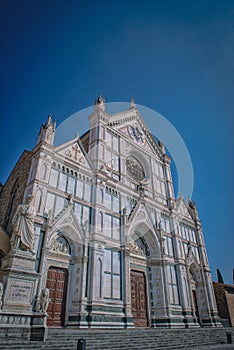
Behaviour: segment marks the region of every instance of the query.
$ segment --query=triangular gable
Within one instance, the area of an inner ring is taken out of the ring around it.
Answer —
[[[144,238],[147,244],[152,256],[159,259],[160,253],[160,240],[159,233],[154,223],[153,223],[145,205],[140,200],[137,204],[129,218],[129,220],[126,226],[128,231],[127,242],[131,244],[135,229],[138,228],[139,230],[138,234]]]
[[[133,210],[128,217],[128,219],[129,229],[131,230],[133,226],[137,226],[139,224],[143,222],[152,230],[156,229],[155,228],[150,216],[145,206],[139,201],[136,205]]]
[[[194,254],[191,248],[191,246],[189,246],[188,252],[186,257],[186,261],[188,265],[195,264],[197,266],[199,265],[197,259]]]
[[[126,126],[126,125],[119,128],[118,131],[122,133],[128,139],[132,141],[137,145],[141,147],[155,155],[156,154],[159,159],[160,157],[158,149],[155,153],[155,149],[152,146],[152,145],[144,134],[140,127],[137,126],[137,123],[134,123],[134,124]]]
[[[66,231],[68,235],[73,236],[71,237],[74,241],[78,241],[83,240],[83,235],[84,237],[83,231],[81,227],[81,225],[76,216],[73,210],[72,201],[69,206],[65,209],[51,222],[49,240],[51,239],[51,238],[57,231],[64,230]]]
[[[179,214],[183,217],[185,217],[192,218],[193,220],[193,216],[191,214],[190,209],[188,205],[184,199],[182,195],[180,195],[180,196],[176,201],[176,209],[178,213]]]
[[[132,110],[134,111],[129,110],[111,115],[110,120],[109,126],[125,135],[128,138],[138,145],[150,151],[154,154],[157,154],[159,157],[163,155],[163,152],[161,148],[157,143],[154,136],[153,137],[151,133],[145,123],[140,114],[137,110]]]
[[[55,153],[56,153],[61,156],[66,160],[76,164],[76,166],[87,168],[89,169],[93,168],[90,160],[88,155],[87,154],[84,150],[83,146],[79,138],[77,136],[76,138],[69,141],[55,148]]]

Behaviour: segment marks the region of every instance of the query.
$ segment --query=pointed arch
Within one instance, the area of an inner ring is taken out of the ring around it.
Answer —
[[[195,262],[190,263],[189,272],[189,281],[190,287],[191,303],[191,307],[195,317],[196,317],[199,324],[203,323],[202,322],[202,316],[201,318],[203,305],[205,299],[205,295],[204,286],[202,280],[202,276],[200,270],[198,266]]]
[[[195,262],[194,260],[190,265],[189,268],[189,272],[191,277],[197,285],[200,285],[202,283],[202,279],[199,267],[198,266]]]
[[[82,228],[78,220],[77,219],[72,207],[73,206],[69,206],[63,211],[62,211],[60,215],[54,220],[50,233],[48,237],[48,242],[52,240],[51,239],[57,231],[65,232],[67,237],[71,240],[79,244],[83,242],[84,237],[84,233]]]
[[[35,204],[35,206],[36,212],[40,212],[41,211],[42,195],[42,190],[40,189],[38,189],[36,193]]]
[[[100,210],[98,213],[98,228],[102,233],[103,229],[103,214]]]
[[[40,168],[40,179],[45,180],[47,173],[47,165],[44,163],[43,162]]]
[[[155,258],[160,258],[160,252],[161,250],[159,241],[157,236],[155,232],[152,227],[150,227],[144,220],[133,225],[132,224],[131,230],[128,235],[128,241],[134,240],[137,238],[141,238],[141,239],[147,247],[148,251],[148,255]]]
[[[100,204],[103,204],[104,202],[104,190],[101,188],[99,188],[98,193],[98,199]]]

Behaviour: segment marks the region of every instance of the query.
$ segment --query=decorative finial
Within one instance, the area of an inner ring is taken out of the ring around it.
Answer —
[[[136,105],[134,100],[135,99],[131,98],[130,107],[130,109],[136,109]]]
[[[99,92],[98,97],[99,98],[95,99],[95,109],[98,109],[96,108],[103,110],[105,110],[105,99],[102,97],[101,92]]]

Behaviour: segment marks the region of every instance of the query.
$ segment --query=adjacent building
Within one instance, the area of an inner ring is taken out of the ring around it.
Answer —
[[[221,321],[224,326],[230,327],[234,327],[234,285],[215,282],[213,282],[213,285],[217,304],[218,312]]]

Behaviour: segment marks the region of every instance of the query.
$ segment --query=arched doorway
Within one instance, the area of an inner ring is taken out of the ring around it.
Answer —
[[[148,268],[148,259],[149,253],[148,248],[143,238],[140,238],[134,234],[133,239],[130,243],[129,241],[130,259],[130,271],[131,293],[131,305],[133,320],[135,327],[149,327],[148,302],[148,290],[147,286]]]
[[[68,242],[65,238],[62,233],[59,232],[54,238],[51,245],[48,258],[49,258],[50,263],[47,274],[46,286],[49,290],[49,297],[50,299],[47,311],[48,315],[47,320],[47,325],[51,327],[57,327],[65,325],[66,313],[66,305],[68,285],[68,280],[69,276],[68,269],[71,251],[70,246]]]
[[[196,271],[196,267],[191,266],[189,272],[190,285],[191,295],[191,306],[193,314],[193,315],[196,319],[196,320],[201,326],[200,307],[201,297],[201,293],[199,283],[199,271]]]

